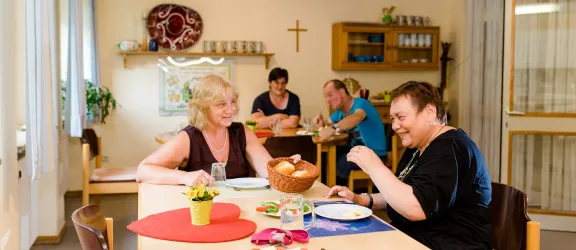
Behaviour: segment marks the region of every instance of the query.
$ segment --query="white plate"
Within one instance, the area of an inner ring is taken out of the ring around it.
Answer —
[[[365,207],[351,204],[330,204],[328,205],[323,205],[316,207],[315,212],[316,214],[326,218],[336,220],[349,221],[367,218],[372,215],[372,210]],[[358,215],[354,215],[353,212],[359,213]]]
[[[281,214],[280,209],[277,213],[261,212],[263,214],[270,216],[277,217],[281,217]],[[280,204],[280,201],[263,201],[266,202],[274,202],[278,204]],[[309,209],[308,212],[305,212],[304,215],[310,214],[311,213],[311,209]],[[308,206],[307,204],[304,206]]]
[[[227,179],[226,182],[226,186],[228,186],[240,189],[252,189],[265,188],[269,186],[270,185],[268,180],[263,178],[253,178],[247,177],[245,178]]]

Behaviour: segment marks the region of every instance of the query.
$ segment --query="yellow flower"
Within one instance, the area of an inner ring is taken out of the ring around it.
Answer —
[[[214,197],[219,195],[220,194],[217,188],[210,188],[205,185],[201,184],[196,186],[191,187],[184,193],[183,194],[187,196],[189,200],[196,201],[206,201],[214,199]]]
[[[199,198],[201,198],[205,195],[204,194],[206,187],[204,184],[200,184],[198,187],[198,194]]]
[[[246,125],[257,125],[258,123],[258,121],[256,120],[251,119],[246,121]]]
[[[184,194],[190,199],[196,199],[198,194],[197,190],[193,189],[194,188],[189,188],[187,192]]]

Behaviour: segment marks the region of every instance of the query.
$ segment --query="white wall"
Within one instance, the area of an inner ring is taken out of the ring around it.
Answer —
[[[202,40],[263,40],[268,51],[276,54],[271,61],[269,70],[264,68],[264,58],[236,58],[236,81],[240,89],[240,111],[237,121],[248,119],[253,99],[267,88],[267,77],[270,70],[278,66],[286,68],[291,77],[287,88],[300,96],[303,116],[312,116],[322,109],[327,113],[322,96],[322,85],[329,79],[346,77],[349,73],[373,93],[394,88],[409,80],[423,80],[438,85],[441,71],[407,72],[400,71],[380,72],[331,71],[331,23],[343,21],[376,22],[381,19],[381,9],[393,5],[397,6],[395,14],[430,16],[433,25],[441,27],[441,41],[457,41],[452,52],[461,52],[464,17],[465,13],[460,10],[463,0],[439,0],[435,1],[413,0],[406,1],[394,0],[386,2],[374,0],[353,1],[345,0],[286,1],[280,0],[247,0],[243,1],[225,0],[215,1],[185,0],[166,1],[152,0],[124,0],[120,1],[97,1],[101,84],[109,87],[122,106],[107,120],[107,125],[93,125],[103,140],[103,153],[110,161],[103,163],[105,167],[117,167],[134,166],[159,146],[152,138],[156,134],[173,130],[179,123],[186,122],[186,117],[159,117],[158,112],[158,73],[155,56],[128,57],[129,68],[124,69],[117,43],[123,40],[142,40],[143,26],[141,19],[143,12],[148,12],[156,5],[168,2],[186,5],[199,12],[205,24]],[[81,154],[78,139],[71,139],[69,151],[70,168],[69,175],[69,190],[81,190]],[[295,53],[295,34],[286,30],[295,26],[296,19],[300,20],[301,27],[309,30],[300,35],[300,53]],[[458,102],[458,79],[452,79],[450,84],[454,89],[447,92]],[[192,51],[201,51],[202,41],[192,47]],[[450,107],[456,110],[458,105],[451,103]],[[459,114],[451,114],[457,118]]]
[[[2,37],[0,40],[0,157],[2,161],[0,168],[0,197],[5,194],[9,194],[8,204],[0,198],[0,250],[6,250],[19,249],[20,245],[19,220],[19,197],[17,175],[18,171],[16,155],[16,135],[15,131],[16,119],[15,109],[12,107],[16,101],[16,71],[16,66],[13,60],[18,55],[14,49],[17,45],[16,27],[14,25],[17,21],[15,12],[17,0],[9,0],[0,2],[0,33]]]

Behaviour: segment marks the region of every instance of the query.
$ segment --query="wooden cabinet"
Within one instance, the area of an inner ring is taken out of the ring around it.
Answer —
[[[380,70],[435,70],[439,69],[439,34],[440,28],[429,26],[393,26],[376,23],[334,23],[332,29],[332,70],[371,70],[375,71]]]
[[[391,124],[392,123],[390,117],[390,111],[391,103],[382,101],[371,101],[371,104],[375,107],[378,112],[383,123],[387,124]]]

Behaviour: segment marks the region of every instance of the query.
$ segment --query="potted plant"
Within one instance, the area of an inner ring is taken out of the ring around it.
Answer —
[[[255,132],[256,126],[258,123],[258,121],[256,120],[248,120],[247,119],[246,124],[253,132]]]
[[[210,188],[203,184],[200,184],[195,186],[189,187],[188,191],[185,194],[190,202],[191,224],[196,225],[205,225],[210,224],[210,219],[212,206],[214,197],[218,196],[220,194],[217,188]]]
[[[85,80],[86,103],[87,111],[87,119],[90,121],[95,121],[99,120],[100,123],[105,124],[105,119],[109,116],[111,111],[116,109],[117,103],[114,97],[110,91],[107,87],[98,87],[93,83],[88,80]],[[63,81],[62,86],[62,108],[66,100],[66,88]]]

